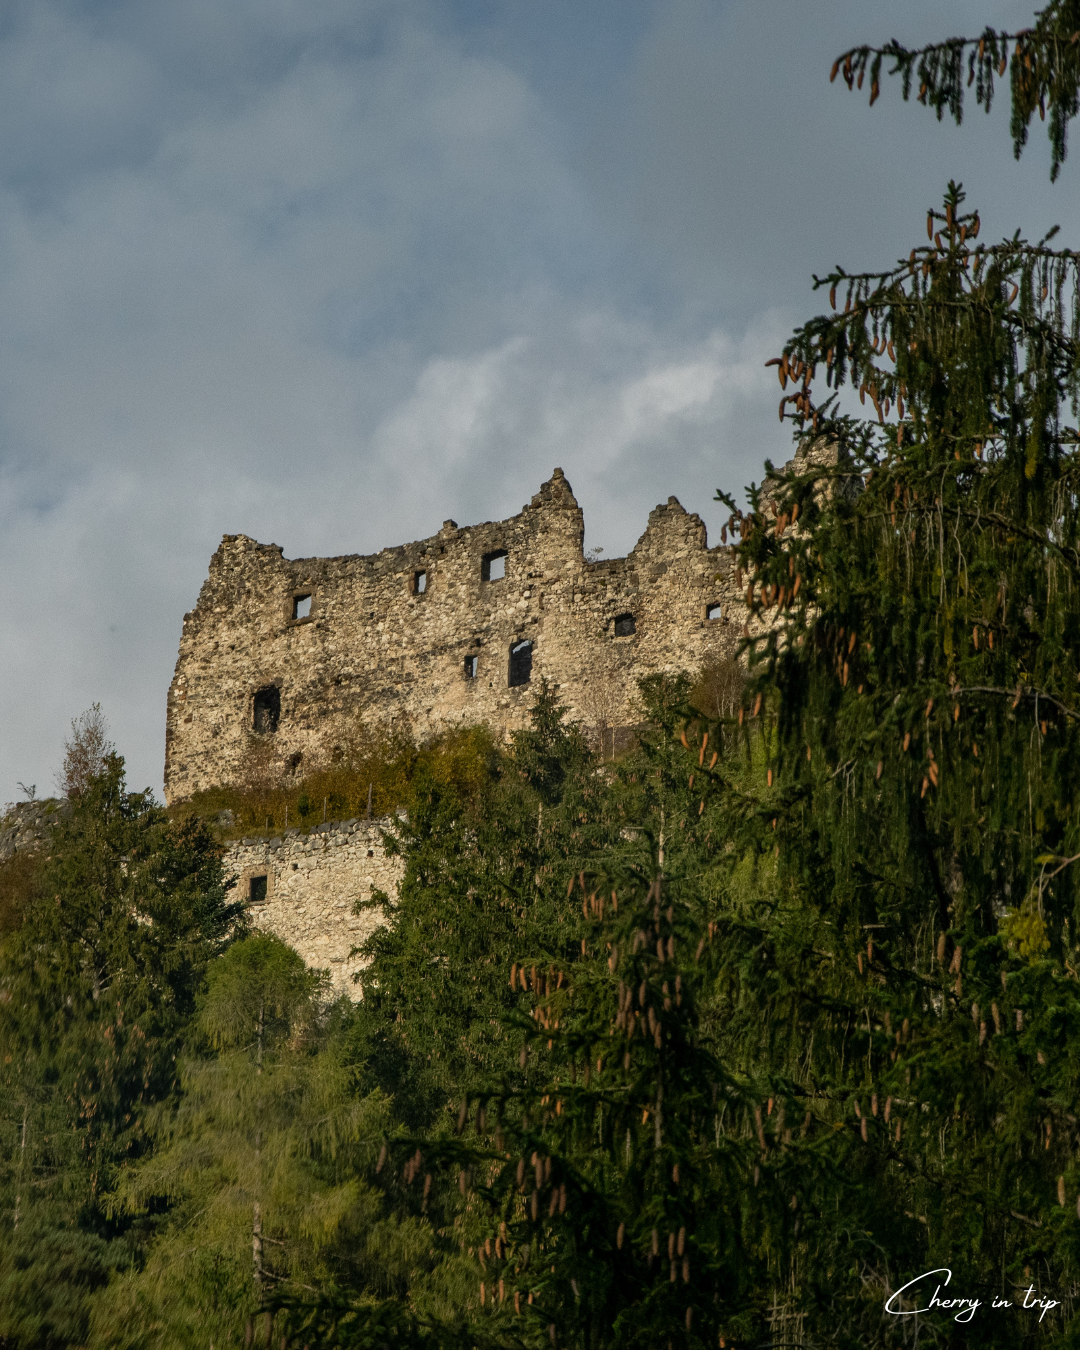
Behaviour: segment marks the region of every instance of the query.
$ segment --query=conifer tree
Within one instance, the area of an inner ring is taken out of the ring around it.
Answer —
[[[359,981],[363,996],[358,1015],[357,1054],[368,1062],[369,1081],[395,1096],[400,1118],[412,1128],[428,1124],[471,1084],[489,1079],[517,1057],[519,1044],[499,1019],[511,1004],[502,976],[503,954],[525,934],[554,934],[566,905],[552,861],[584,853],[603,832],[600,783],[591,775],[592,758],[578,729],[567,725],[555,691],[542,682],[528,728],[514,734],[509,755],[483,743],[483,777],[479,790],[465,791],[461,784],[422,767],[414,783],[408,814],[387,837],[388,849],[403,856],[405,869],[396,902],[376,893],[369,904],[387,907],[391,920],[377,930],[360,951],[369,961]]]
[[[750,696],[775,716],[775,752],[770,764],[781,882],[799,897],[818,966],[817,988],[794,989],[797,1033],[815,1047],[803,1087],[826,1117],[857,1122],[882,1193],[899,1186],[901,1217],[863,1272],[883,1294],[934,1263],[962,1269],[968,1282],[1011,1298],[1028,1284],[1053,1296],[1076,1280],[1080,1230],[1076,1066],[1080,830],[1075,812],[1080,744],[1077,443],[1078,351],[1078,255],[1018,237],[987,247],[958,187],[951,186],[942,208],[927,218],[929,242],[883,273],[822,277],[831,310],[799,329],[775,364],[802,444],[802,456],[732,517],[749,605],[775,627],[747,638],[758,678]],[[998,1318],[966,1333],[980,1344],[1013,1343],[1037,1332]],[[844,388],[874,409],[865,421],[843,410]]]
[[[226,897],[218,846],[196,821],[172,824],[147,794],[126,792],[122,759],[110,754],[103,773],[87,778],[53,832],[51,851],[19,924],[0,951],[0,1337],[15,1345],[82,1343],[90,1295],[115,1269],[137,1259],[137,1235],[128,1225],[109,1222],[106,1199],[121,1169],[146,1150],[145,1112],[174,1089],[178,1051],[208,961],[223,948],[240,912]]]
[[[563,904],[543,911],[544,921],[502,936],[502,1019],[516,1052],[465,1084],[455,1108],[455,1138],[446,1126],[392,1141],[383,1158],[388,1197],[434,1216],[442,1253],[438,1277],[410,1288],[407,1300],[365,1305],[344,1295],[287,1301],[291,1345],[373,1345],[392,1332],[402,1344],[497,1346],[715,1345],[717,1336],[758,1337],[777,1320],[776,1275],[804,1218],[792,1206],[794,1176],[801,1197],[811,1196],[823,1173],[814,1142],[792,1141],[792,1096],[753,1038],[725,1035],[715,1016],[719,971],[727,984],[760,956],[767,914],[750,901],[737,911],[730,855],[752,864],[762,804],[742,761],[718,755],[716,731],[692,726],[692,748],[680,719],[691,681],[658,676],[644,691],[655,727],[642,730],[643,751],[599,778],[598,822],[591,849],[572,856],[556,845],[546,854]],[[453,848],[442,855],[446,873],[454,873],[460,855]]]
[[[271,1343],[265,1305],[274,1292],[313,1282],[369,1276],[382,1253],[371,1253],[372,1230],[381,1220],[379,1199],[358,1178],[371,1171],[386,1122],[386,1103],[378,1096],[358,1097],[348,1049],[348,1005],[328,1006],[326,974],[307,969],[299,956],[278,938],[258,931],[236,943],[211,965],[180,1069],[181,1090],[176,1100],[163,1104],[148,1123],[154,1152],[125,1173],[111,1203],[117,1213],[144,1216],[165,1210],[144,1267],[117,1280],[95,1303],[94,1328],[99,1344],[158,1348],[213,1340],[216,1344]]]

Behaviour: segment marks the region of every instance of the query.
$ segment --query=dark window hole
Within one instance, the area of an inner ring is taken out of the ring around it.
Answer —
[[[253,703],[253,729],[258,734],[271,734],[277,731],[280,720],[280,692],[277,687],[271,686],[255,692]]]
[[[249,899],[251,904],[266,904],[268,889],[268,875],[259,875],[250,877],[249,888]]]
[[[530,682],[532,668],[533,646],[531,641],[526,640],[512,644],[510,650],[508,682],[510,687],[522,686]]]
[[[504,579],[507,554],[507,550],[497,550],[483,555],[482,562],[482,581],[491,582]]]
[[[426,571],[416,571],[413,580],[413,593],[416,595],[422,595],[426,592],[428,581],[428,575]]]
[[[295,597],[293,601],[293,612],[292,616],[294,620],[304,619],[310,617],[312,604],[312,596],[308,594]]]
[[[475,655],[467,655],[464,659],[464,675],[466,679],[475,679],[477,675],[478,665],[478,657]]]
[[[633,614],[627,613],[616,617],[614,621],[614,636],[628,636],[633,635],[636,631],[636,626]]]
[[[711,621],[714,620],[720,620],[722,615],[722,606],[718,603],[707,605],[706,612],[706,619]]]

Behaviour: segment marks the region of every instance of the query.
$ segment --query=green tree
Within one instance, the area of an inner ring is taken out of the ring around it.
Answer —
[[[327,976],[308,969],[293,950],[272,935],[254,932],[210,965],[195,1027],[180,1068],[181,1090],[176,1101],[164,1104],[149,1126],[155,1150],[125,1174],[111,1204],[121,1213],[150,1215],[165,1206],[165,1216],[144,1268],[117,1279],[95,1307],[95,1344],[144,1346],[239,1344],[246,1336],[269,1345],[271,1332],[264,1310],[270,1292],[317,1280],[332,1284],[345,1277],[360,1286],[373,1273],[368,1244],[380,1216],[380,1198],[361,1180],[373,1167],[386,1122],[386,1107],[379,1095],[360,1097],[347,1048],[348,1007],[327,1007]]]
[[[554,953],[559,946],[559,917],[566,911],[565,880],[556,878],[553,862],[586,852],[604,826],[601,822],[601,784],[592,772],[592,759],[577,728],[568,727],[554,690],[543,684],[532,712],[532,727],[514,734],[509,754],[501,753],[486,739],[471,746],[474,768],[463,762],[449,775],[439,760],[419,764],[407,814],[388,838],[389,849],[402,855],[406,866],[396,902],[375,894],[369,904],[388,907],[389,922],[377,929],[361,950],[369,962],[361,975],[357,1057],[366,1061],[371,1080],[393,1096],[401,1120],[411,1128],[429,1125],[470,1085],[486,1080],[516,1058],[521,1044],[499,1020],[512,1002],[503,973],[504,955],[525,934],[544,934]]]
[[[798,895],[819,956],[818,984],[798,997],[794,1028],[815,1053],[802,1087],[827,1114],[858,1121],[877,1185],[900,1185],[904,1218],[864,1256],[863,1277],[884,1295],[920,1270],[944,1264],[964,1271],[966,1282],[1011,1298],[1029,1284],[1055,1297],[1080,1274],[1077,1150],[1078,912],[1078,640],[1080,636],[1077,431],[1064,420],[1078,399],[1077,254],[1015,239],[987,247],[959,189],[951,186],[942,210],[929,215],[930,242],[886,272],[823,277],[832,310],[800,328],[776,363],[803,447],[801,458],[733,518],[749,604],[774,627],[748,643],[757,679],[751,695],[775,716],[775,752],[770,765],[781,883]],[[1039,1332],[1015,1318],[989,1318],[963,1332],[968,1344],[1016,1343]],[[875,409],[865,421],[841,411],[838,393],[847,386]]]
[[[758,904],[763,886],[739,884],[764,848],[760,735],[753,738],[754,764],[715,753],[717,727],[685,722],[688,678],[657,677],[644,690],[654,726],[642,731],[643,751],[598,774],[596,765],[545,814],[551,829],[537,841],[532,829],[539,810],[502,816],[501,849],[505,856],[533,846],[550,897],[534,899],[530,921],[490,933],[489,1015],[501,1026],[505,1046],[459,1082],[454,1133],[446,1112],[430,1128],[392,1139],[384,1176],[389,1201],[401,1210],[430,1215],[440,1263],[398,1300],[368,1305],[341,1292],[310,1301],[288,1300],[288,1326],[297,1345],[363,1345],[393,1332],[402,1343],[485,1346],[715,1344],[717,1334],[758,1335],[777,1319],[769,1301],[799,1216],[791,1209],[792,1177],[801,1172],[800,1194],[810,1194],[821,1168],[809,1142],[803,1154],[785,1133],[782,1077],[771,1078],[757,1038],[729,1034],[716,1016],[719,983],[730,985],[743,965],[752,972],[777,906]],[[427,836],[414,842],[443,886],[442,901],[475,867],[455,838]],[[431,1016],[454,1007],[439,986]],[[560,812],[578,829],[562,832]],[[762,856],[764,888],[773,870]]]
[[[22,921],[0,949],[0,1288],[0,1336],[13,1346],[81,1342],[89,1291],[104,1283],[111,1268],[136,1260],[138,1232],[108,1219],[106,1198],[122,1169],[146,1149],[145,1111],[175,1088],[175,1060],[208,962],[226,943],[241,914],[227,899],[218,848],[204,828],[193,822],[170,823],[148,794],[126,792],[122,759],[112,754],[101,775],[87,779],[54,830],[49,859],[25,897]]]

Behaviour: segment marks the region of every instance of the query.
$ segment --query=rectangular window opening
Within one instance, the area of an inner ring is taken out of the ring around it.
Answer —
[[[710,621],[716,620],[720,620],[722,616],[722,608],[720,603],[716,603],[706,606],[706,619]]]
[[[614,634],[616,637],[633,635],[636,631],[636,624],[633,614],[628,613],[617,616],[614,621]]]
[[[506,550],[497,550],[484,555],[482,561],[482,581],[489,582],[505,579],[505,571],[506,559],[508,555]]]
[[[464,675],[466,679],[474,679],[477,677],[478,663],[478,657],[475,655],[467,655],[464,659]]]
[[[413,593],[418,596],[425,594],[427,588],[428,578],[427,570],[416,571],[413,580]]]
[[[294,620],[302,619],[310,617],[312,604],[312,598],[311,594],[307,594],[294,597],[293,604],[293,612],[292,616]]]
[[[249,884],[249,902],[253,905],[266,903],[268,891],[268,875],[251,876]]]
[[[509,662],[508,683],[510,687],[516,687],[524,685],[530,682],[531,678],[533,651],[532,641],[526,640],[511,644]]]
[[[280,692],[276,686],[270,686],[256,692],[253,701],[253,731],[258,734],[271,734],[277,731],[280,720]]]

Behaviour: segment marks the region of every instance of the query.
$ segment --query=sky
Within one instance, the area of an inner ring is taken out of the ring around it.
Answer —
[[[182,626],[224,532],[281,544],[287,557],[363,553],[434,534],[447,516],[467,525],[517,513],[558,464],[585,510],[586,546],[616,557],[632,548],[652,507],[674,493],[719,536],[718,487],[735,492],[791,453],[774,374],[763,367],[793,328],[823,308],[812,274],[887,265],[923,238],[925,213],[955,177],[982,211],[983,239],[1063,225],[1062,243],[1077,247],[1080,164],[1069,160],[1055,186],[1040,125],[1019,164],[1012,158],[1007,106],[941,124],[887,81],[875,108],[827,78],[835,55],[860,41],[922,42],[1030,21],[1030,4],[993,0],[442,0],[9,0],[0,13],[0,573],[6,581],[0,615],[0,803],[52,792],[72,719],[99,702],[136,788],[162,786],[165,700]]]

